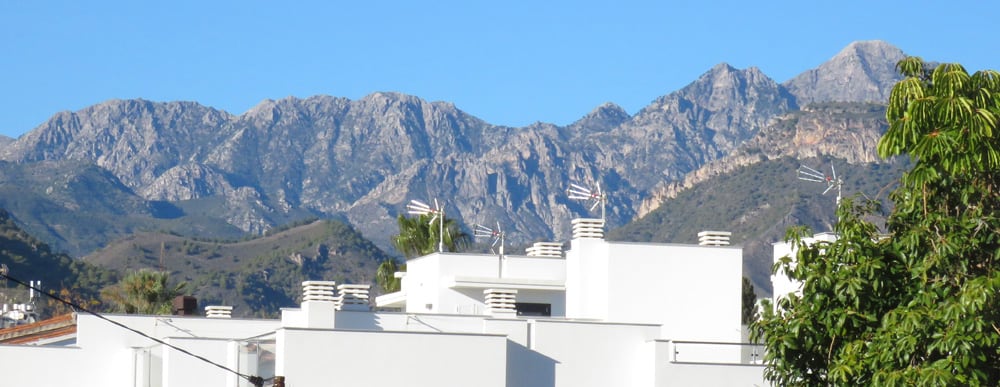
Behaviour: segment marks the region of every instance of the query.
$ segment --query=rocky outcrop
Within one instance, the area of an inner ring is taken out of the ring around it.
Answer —
[[[641,217],[658,207],[664,200],[675,197],[681,192],[707,180],[730,173],[736,169],[768,160],[774,160],[784,157],[803,159],[822,157],[832,157],[844,160],[851,164],[879,163],[884,161],[876,153],[878,140],[887,128],[884,105],[869,103],[822,103],[808,106],[804,109],[780,116],[754,137],[744,143],[728,156],[708,163],[686,175],[683,179],[657,187],[641,205],[637,215]]]
[[[816,68],[805,72],[789,80],[783,84],[796,98],[800,106],[816,102],[865,102],[886,103],[893,85],[901,78],[895,68],[896,63],[906,56],[901,50],[884,41],[857,41],[849,45],[828,61]]]

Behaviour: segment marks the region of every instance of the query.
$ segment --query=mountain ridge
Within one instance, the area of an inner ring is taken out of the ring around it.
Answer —
[[[394,219],[409,199],[442,199],[450,215],[472,222],[500,222],[513,231],[510,236],[517,243],[564,238],[569,235],[569,219],[589,212],[563,194],[568,181],[599,182],[612,194],[608,209],[610,227],[625,224],[647,209],[657,206],[654,193],[706,165],[729,155],[780,116],[802,108],[795,95],[755,67],[740,70],[721,62],[681,89],[657,98],[632,116],[615,104],[604,103],[568,126],[538,123],[518,128],[490,124],[446,102],[430,102],[402,93],[376,92],[356,100],[329,96],[264,100],[239,116],[192,102],[153,102],[142,100],[113,100],[72,112],[62,112],[0,150],[0,158],[15,163],[33,163],[41,160],[91,163],[109,171],[136,196],[149,203],[170,203],[186,216],[215,217],[245,232],[260,234],[275,226],[309,216],[344,218],[385,249]],[[875,51],[854,51],[868,62],[886,61]],[[818,73],[836,73],[836,68],[819,66]]]

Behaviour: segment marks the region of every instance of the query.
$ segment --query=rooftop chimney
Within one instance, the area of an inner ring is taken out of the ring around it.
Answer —
[[[224,318],[226,319],[231,318],[233,307],[231,306],[206,306],[205,313],[207,318]]]
[[[335,299],[336,310],[355,310],[366,311],[370,310],[369,295],[370,285],[360,284],[342,284],[337,287],[339,294]]]
[[[188,316],[195,315],[198,308],[197,298],[190,296],[177,296],[172,301],[172,315]]]
[[[527,256],[542,257],[556,257],[554,258],[562,257],[562,244],[557,242],[535,242],[532,246],[526,249]]]
[[[303,302],[311,301],[334,302],[336,299],[335,281],[302,281],[303,293]]]
[[[508,318],[512,318],[516,317],[517,313],[515,304],[516,300],[517,290],[513,289],[485,289],[483,292],[488,315],[489,314],[495,317]]]
[[[724,231],[703,231],[698,233],[699,241],[699,245],[706,246],[729,246],[732,233]]]
[[[604,219],[588,218],[578,218],[572,220],[572,234],[573,239],[604,239],[603,229],[605,223]]]

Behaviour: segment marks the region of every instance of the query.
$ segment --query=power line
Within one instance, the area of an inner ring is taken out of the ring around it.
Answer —
[[[49,293],[8,275],[6,264],[0,268],[0,277],[9,280],[45,295],[77,310],[80,310],[122,328],[167,347],[236,375],[246,380],[250,383],[257,387],[262,387],[264,381],[263,377],[244,374],[212,361],[206,358],[188,351],[188,350],[175,346],[155,337],[146,334],[140,331],[108,318],[96,312],[90,310],[73,302]]]

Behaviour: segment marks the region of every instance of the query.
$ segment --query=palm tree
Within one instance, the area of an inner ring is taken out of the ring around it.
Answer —
[[[401,283],[400,279],[395,277],[395,272],[400,271],[405,271],[405,264],[401,266],[397,265],[394,259],[390,258],[383,261],[378,267],[375,278],[376,282],[383,294],[393,293],[401,290]]]
[[[187,285],[184,281],[171,287],[169,283],[169,273],[144,269],[128,274],[118,284],[105,288],[101,293],[102,297],[113,306],[113,311],[118,313],[137,314],[171,314],[172,299],[183,294]]]
[[[409,258],[430,254],[436,251],[439,241],[442,240],[446,251],[456,252],[467,247],[471,242],[470,235],[462,231],[454,219],[438,217],[432,225],[430,215],[422,215],[409,218],[399,215],[397,221],[399,228],[399,234],[392,237],[392,242],[395,248]],[[440,221],[444,222],[444,233],[443,238],[439,238]]]

